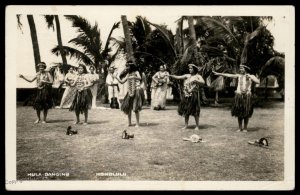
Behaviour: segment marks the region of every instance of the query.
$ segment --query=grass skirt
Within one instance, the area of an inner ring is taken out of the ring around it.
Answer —
[[[154,95],[153,94],[152,105],[152,109],[156,108],[157,107],[161,107],[159,108],[164,109],[166,106],[167,87],[168,87],[166,83],[165,83],[161,86],[157,87],[157,88]]]
[[[195,116],[195,115],[199,116],[200,112],[200,98],[199,95],[201,94],[196,91],[194,91],[191,96],[187,97],[183,97],[178,107],[178,114],[182,116],[185,116],[190,115]]]
[[[247,117],[249,118],[252,116],[253,112],[252,96],[250,93],[246,94],[237,94],[236,92],[235,96],[234,101],[231,112],[232,116],[243,118]]]
[[[211,88],[215,89],[213,90],[216,91],[222,91],[225,87],[224,78],[223,76],[219,76],[218,78],[214,80],[211,84]]]
[[[129,96],[129,94],[127,93],[121,106],[121,110],[126,114],[128,115],[131,111],[137,112],[142,110],[142,105],[143,105],[145,101],[144,90],[141,88],[137,89],[136,89],[134,94],[133,96]]]
[[[36,110],[41,110],[53,108],[55,104],[52,96],[52,89],[51,85],[47,85],[41,89],[37,89],[37,94],[35,100],[33,104],[33,108]]]
[[[90,89],[86,89],[79,92],[78,89],[75,96],[75,97],[69,110],[71,111],[80,112],[82,114],[89,109],[91,109],[92,103],[92,94]]]
[[[70,108],[70,105],[71,107],[73,101],[76,94],[76,87],[72,87],[68,86],[70,87],[66,87],[62,98],[61,100],[60,107],[65,108]]]

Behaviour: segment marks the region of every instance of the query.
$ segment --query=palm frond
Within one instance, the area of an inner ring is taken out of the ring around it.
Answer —
[[[23,31],[22,28],[23,24],[21,22],[21,14],[18,14],[16,15],[17,19],[17,26],[21,31],[23,35]]]
[[[94,65],[93,60],[89,59],[91,58],[83,52],[80,51],[74,48],[67,46],[63,46],[63,51],[65,52],[66,56],[70,56],[68,57],[77,59],[78,62],[82,62],[87,65]],[[50,51],[57,56],[61,55],[60,52],[60,50],[58,46],[56,46]]]
[[[193,51],[196,46],[191,40],[187,45],[183,54],[181,58],[180,59],[180,63],[183,64],[187,64],[190,60],[192,57],[193,52],[190,51]]]
[[[276,76],[280,76],[284,75],[285,65],[285,59],[283,57],[277,56],[273,56],[275,57],[270,58],[261,69],[259,74],[261,78],[262,77],[265,77],[272,74]]]
[[[149,38],[150,34],[152,31],[150,26],[148,22],[147,24],[147,19],[140,16],[137,16],[136,19],[136,23],[135,23],[137,27],[140,27],[140,29],[142,32],[144,39],[145,39]]]
[[[54,15],[44,15],[45,21],[46,19],[47,26],[49,29],[52,28],[54,32],[55,27],[54,29]]]
[[[137,54],[141,54],[147,56],[151,56],[151,57],[156,59],[160,61],[162,64],[166,64],[167,63],[160,58],[152,54],[147,52],[136,51],[133,53]]]
[[[173,37],[169,36],[171,35],[169,34],[167,29],[163,26],[152,23],[148,21],[147,21],[150,25],[154,26],[161,34],[163,38],[170,47],[171,48],[174,55],[175,56],[177,56],[176,51],[172,43]]]
[[[77,31],[78,32],[80,33],[79,37],[86,39],[88,39],[90,43],[92,43],[97,49],[98,51],[98,48],[101,48],[100,31],[98,28],[98,26],[96,22],[94,26],[93,26],[84,18],[80,16],[74,15],[65,15],[66,19],[70,20],[72,23],[72,27],[78,28]]]
[[[211,29],[218,34],[222,34],[227,41],[230,42],[234,42],[235,44],[239,44],[239,42],[236,38],[234,34],[221,20],[222,19],[218,19],[210,17],[202,17],[201,20],[203,20],[204,24],[205,22],[207,26],[210,30]]]
[[[123,40],[120,40],[113,37],[111,37],[110,40],[111,42],[112,40],[113,44],[112,46],[113,46],[117,45],[119,48],[123,49],[127,48],[126,47],[125,39],[122,37],[119,38]]]
[[[109,46],[110,41],[112,40],[111,37],[112,34],[115,29],[119,28],[120,24],[120,22],[115,22],[117,23],[114,23],[107,38],[105,46],[103,52],[102,50],[102,55],[105,56],[107,56],[108,52],[110,52],[111,49],[108,48]]]

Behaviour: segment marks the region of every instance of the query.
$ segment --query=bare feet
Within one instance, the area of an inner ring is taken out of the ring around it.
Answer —
[[[242,130],[243,129],[240,129],[236,130],[236,132],[241,132]]]
[[[188,126],[185,126],[181,129],[187,129]]]
[[[72,124],[78,124],[79,122],[80,121],[76,121]]]
[[[243,129],[242,132],[248,132],[247,129]]]
[[[38,119],[33,123],[36,124],[40,122],[40,119]]]
[[[199,130],[199,127],[195,127],[194,131],[195,130]]]
[[[84,121],[83,125],[87,125],[89,123],[85,122]]]
[[[45,120],[41,122],[44,124],[47,123]]]
[[[135,126],[136,128],[141,126],[138,125],[140,124],[136,124]]]

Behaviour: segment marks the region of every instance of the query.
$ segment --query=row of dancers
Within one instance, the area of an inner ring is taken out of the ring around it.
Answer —
[[[167,72],[164,65],[160,66],[160,71],[153,76],[153,84],[154,82],[157,97],[154,98],[153,107],[156,109],[164,109],[165,107],[167,84],[170,78],[184,80],[183,95],[178,106],[178,114],[184,117],[185,121],[184,129],[188,128],[189,117],[194,115],[196,126],[195,130],[199,130],[199,120],[201,107],[200,104],[200,89],[206,83],[200,74],[198,74],[199,70],[197,66],[193,64],[188,64],[189,73],[182,75],[172,75]],[[69,87],[67,90],[73,90],[66,93],[71,97],[73,93],[74,98],[63,97],[60,105],[66,105],[70,104],[69,110],[75,112],[76,118],[74,124],[80,123],[80,114],[84,114],[84,125],[88,124],[88,110],[91,109],[93,100],[93,92],[95,84],[99,79],[97,76],[91,78],[84,65],[79,65],[77,74],[70,78],[66,75]],[[123,84],[128,81],[126,94],[121,105],[121,109],[128,117],[128,126],[132,126],[131,120],[132,112],[135,112],[136,122],[136,127],[140,127],[140,113],[145,101],[145,96],[142,78],[137,66],[131,61],[127,61],[126,68],[120,75],[116,74],[110,74],[111,79]],[[238,118],[239,131],[247,132],[248,123],[253,113],[253,109],[251,88],[252,82],[258,84],[260,80],[253,75],[246,72],[251,69],[241,63],[239,73],[233,74],[213,72],[215,75],[239,79],[231,112],[232,115]],[[29,82],[37,81],[37,94],[33,106],[36,111],[38,119],[34,122],[38,124],[41,120],[40,115],[42,111],[44,117],[42,123],[46,123],[48,110],[54,106],[54,102],[51,93],[51,85],[53,81],[52,77],[46,69],[46,64],[43,62],[38,64],[39,71],[31,81],[22,75],[20,77]],[[95,69],[93,66],[89,71],[93,74]],[[244,126],[242,125],[244,121]]]

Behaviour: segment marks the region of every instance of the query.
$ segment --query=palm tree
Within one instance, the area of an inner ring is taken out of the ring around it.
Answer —
[[[33,15],[27,15],[27,17],[30,29],[32,43],[34,56],[35,64],[36,73],[38,70],[37,64],[41,62],[39,47],[38,39],[37,37],[37,33],[34,20]]]
[[[121,18],[122,23],[123,27],[124,35],[125,39],[126,47],[127,60],[131,60],[135,63],[134,55],[132,45],[130,33],[128,25],[128,23],[126,15],[122,15]]]
[[[96,22],[93,26],[84,18],[80,16],[74,15],[66,15],[65,17],[72,22],[72,26],[76,28],[79,35],[68,42],[74,44],[76,48],[68,46],[63,46],[63,51],[65,52],[66,56],[70,56],[72,58],[76,58],[80,62],[88,66],[93,64],[97,68],[101,68],[100,66],[103,62],[109,58],[109,54],[108,54],[111,50],[109,42],[112,40],[111,34],[112,36],[113,31],[119,27],[119,23],[114,23],[106,42],[104,49],[102,49],[102,42],[100,39],[100,30]],[[52,53],[59,55],[61,53],[58,46],[57,46],[52,49]]]
[[[60,23],[58,15],[46,15],[44,16],[46,21],[46,22],[48,26],[48,28],[53,28],[54,31],[54,21],[55,21],[57,37],[58,47],[59,48],[62,59],[63,66],[64,65],[68,64],[67,63],[66,55],[63,49],[63,46],[61,32]]]
[[[104,102],[107,102],[107,90],[105,90],[105,80],[107,73],[106,67],[108,65],[104,62],[107,60],[112,61],[116,55],[112,55],[112,57],[109,57],[109,52],[112,50],[110,44],[109,44],[112,39],[111,35],[115,29],[119,27],[119,23],[114,23],[111,30],[106,42],[104,49],[102,47],[102,42],[100,39],[100,30],[96,22],[94,26],[92,26],[87,19],[80,16],[74,15],[66,15],[65,17],[72,22],[73,27],[77,28],[78,36],[68,41],[76,46],[75,47],[65,46],[62,47],[65,54],[71,58],[77,59],[79,63],[82,63],[87,66],[94,65],[98,69],[104,69],[102,76],[100,73],[100,82],[99,86],[98,95],[100,94],[104,95]],[[61,52],[58,45],[52,49],[52,53],[60,56]],[[119,51],[117,49],[116,53]]]

